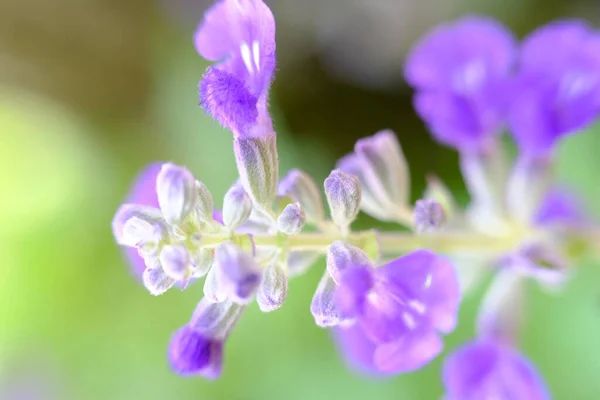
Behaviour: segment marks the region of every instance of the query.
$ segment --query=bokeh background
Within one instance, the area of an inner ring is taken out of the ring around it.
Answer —
[[[164,160],[188,166],[220,198],[236,177],[230,134],[211,121],[197,105],[197,84],[207,64],[193,51],[192,34],[209,2],[205,0],[1,0],[0,5],[0,400],[124,400],[385,399],[440,399],[440,358],[415,374],[383,379],[364,378],[346,369],[327,332],[315,326],[308,306],[324,265],[321,261],[304,278],[291,283],[289,299],[280,311],[265,315],[252,305],[227,344],[224,376],[216,382],[180,378],[169,371],[165,349],[173,331],[187,321],[202,293],[201,285],[153,298],[135,281],[111,236],[110,221],[136,173],[151,161]],[[595,0],[270,0],[277,21],[278,71],[271,102],[279,138],[283,171],[299,166],[322,180],[340,156],[351,150],[354,140],[382,128],[395,129],[411,166],[414,199],[422,192],[426,173],[435,172],[465,201],[464,186],[458,173],[456,153],[433,143],[411,108],[411,91],[402,83],[402,59],[416,38],[441,21],[472,13],[494,15],[521,36],[534,27],[558,17],[581,17],[600,25],[600,4]],[[523,351],[537,363],[556,400],[600,400],[600,260],[585,260],[573,282],[559,295],[544,293],[535,284],[529,287],[526,325],[522,337]],[[558,158],[559,179],[580,193],[596,216],[600,211],[600,127],[565,141]],[[480,290],[464,301],[460,328],[446,339],[449,349],[470,338]],[[374,223],[364,216],[362,225]]]

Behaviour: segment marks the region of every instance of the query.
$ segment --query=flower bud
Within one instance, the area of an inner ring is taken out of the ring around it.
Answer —
[[[263,278],[257,294],[257,302],[261,311],[266,312],[274,311],[282,306],[287,296],[288,286],[288,278],[286,273],[282,266],[276,263],[272,263],[267,266],[263,272]]]
[[[339,282],[340,273],[346,269],[352,267],[373,267],[372,263],[367,254],[360,249],[349,244],[339,241],[335,241],[330,247],[327,254],[327,270],[334,282]]]
[[[317,325],[321,327],[327,328],[339,325],[343,322],[343,320],[337,308],[335,300],[335,292],[336,284],[327,271],[326,271],[321,280],[313,297],[311,304],[311,311]]]
[[[390,130],[383,130],[370,137],[365,138],[358,140],[355,146],[355,152],[360,158],[364,160],[364,165],[366,169],[366,178],[376,181],[377,196],[385,203],[390,203],[394,205],[406,205],[408,201],[410,182],[407,164],[395,134]]]
[[[414,210],[414,219],[416,232],[421,233],[429,233],[438,230],[444,223],[446,219],[446,214],[441,204],[435,200],[431,199],[423,199],[416,202]]]
[[[194,267],[193,275],[196,279],[202,277],[208,273],[210,269],[213,264],[214,258],[214,251],[210,249],[206,248],[200,248],[192,254],[192,263]]]
[[[361,188],[357,177],[344,172],[340,170],[333,170],[325,181],[324,186],[330,210],[331,216],[335,224],[343,230],[347,229],[357,216],[359,211],[361,200]]]
[[[388,129],[377,133],[373,136],[361,139],[356,143],[354,152],[342,158],[338,163],[338,168],[359,178],[362,191],[362,202],[361,207],[365,213],[384,221],[399,221],[405,224],[408,205],[409,185],[410,183],[407,164],[399,144],[394,133]]]
[[[215,379],[219,377],[222,369],[223,349],[223,343],[222,339],[214,338],[198,332],[188,325],[186,325],[177,331],[171,340],[169,347],[169,361],[173,371],[183,376],[199,375],[209,379]]]
[[[164,271],[167,276],[177,281],[184,281],[189,278],[191,271],[191,263],[189,254],[184,246],[180,245],[165,245],[162,249],[159,258]]]
[[[295,169],[290,171],[280,183],[278,189],[279,196],[287,196],[291,198],[296,202],[300,203],[305,212],[307,220],[313,222],[319,222],[325,219],[325,215],[321,195],[319,189],[312,178],[304,172],[300,170]]]
[[[223,221],[226,226],[231,229],[235,229],[248,220],[252,210],[252,201],[241,185],[235,183],[228,191],[225,196],[223,206]]]
[[[458,208],[455,199],[451,192],[441,180],[435,176],[431,175],[427,179],[427,185],[423,198],[435,200],[442,208],[446,217],[446,221],[452,220]]]
[[[203,291],[205,298],[209,301],[213,303],[219,303],[225,301],[228,297],[227,292],[219,273],[219,265],[213,262],[212,268],[209,269],[204,282]]]
[[[142,280],[144,285],[152,295],[157,296],[162,294],[172,287],[175,283],[175,280],[166,275],[162,268],[147,268],[144,272],[142,276]]]
[[[196,204],[198,193],[196,185],[196,180],[187,169],[168,163],[163,165],[158,175],[156,184],[158,201],[161,210],[165,219],[172,224],[177,224],[187,217]]]
[[[260,283],[261,279],[261,270],[251,255],[245,252],[237,246],[231,243],[224,243],[215,249],[215,260],[218,265],[218,279],[226,292],[228,298],[241,304],[246,304],[254,294]]]
[[[279,178],[279,169],[278,156],[276,142],[276,136],[274,133],[269,135],[260,137],[246,137],[236,136],[234,139],[234,149],[241,183],[245,190],[254,202],[262,208],[270,209],[275,199],[277,191],[277,185]]]
[[[300,233],[304,226],[305,220],[305,214],[303,209],[299,202],[287,205],[279,216],[277,222],[278,230],[286,234],[291,235]]]
[[[151,207],[134,204],[124,204],[118,210],[113,220],[112,225],[113,234],[118,244],[131,247],[137,246],[139,242],[143,240],[145,236],[153,236],[154,230],[152,227],[157,222],[162,221],[162,215],[159,209]],[[129,226],[125,233],[125,225],[135,216],[134,224]]]
[[[195,182],[197,193],[197,201],[195,205],[195,210],[198,217],[201,221],[212,221],[213,212],[214,204],[211,194],[206,185],[199,181]]]

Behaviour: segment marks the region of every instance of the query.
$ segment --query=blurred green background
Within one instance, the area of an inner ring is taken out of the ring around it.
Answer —
[[[164,160],[188,166],[211,190],[218,200],[236,177],[230,134],[208,118],[197,105],[196,86],[207,64],[193,51],[192,32],[209,2],[205,1],[19,0],[2,0],[0,7],[0,394],[1,400],[132,400],[374,399],[439,399],[442,393],[439,377],[442,357],[415,374],[383,379],[364,378],[346,369],[327,332],[315,326],[308,309],[324,264],[319,262],[306,276],[291,283],[289,299],[281,311],[265,315],[252,305],[227,343],[224,376],[216,382],[180,378],[169,371],[165,350],[172,332],[187,321],[202,293],[201,284],[153,298],[134,279],[111,235],[110,222],[136,173],[151,161]],[[279,70],[271,99],[278,136],[283,171],[298,166],[322,180],[340,156],[351,150],[354,140],[386,127],[397,131],[411,167],[414,199],[422,192],[426,173],[435,172],[464,199],[464,187],[458,172],[456,154],[433,143],[411,109],[410,92],[401,82],[402,59],[413,40],[438,22],[472,12],[495,15],[521,35],[535,26],[557,17],[600,17],[597,1],[446,1],[385,0],[354,2],[339,0],[274,0],[269,2],[277,19]],[[579,274],[561,295],[548,294],[531,284],[526,325],[522,337],[523,351],[536,362],[556,399],[600,399],[600,259],[582,262]],[[565,141],[557,160],[560,180],[580,193],[597,216],[600,211],[600,127]],[[445,340],[449,349],[472,336],[479,292],[464,301],[460,328]],[[364,226],[374,222],[363,217]]]

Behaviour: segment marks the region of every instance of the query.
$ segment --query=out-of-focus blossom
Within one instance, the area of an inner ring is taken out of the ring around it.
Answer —
[[[382,130],[371,136],[358,140],[354,148],[354,152],[343,157],[338,163],[339,169],[357,176],[360,180],[362,192],[361,201],[361,207],[363,211],[376,218],[388,221],[400,221],[404,222],[403,217],[408,206],[408,201],[410,185],[410,180],[408,167],[399,143],[394,132],[390,130]]]
[[[371,359],[376,370],[385,373],[396,373],[412,371],[421,367],[439,354],[443,346],[439,333],[450,333],[455,327],[460,296],[457,278],[452,266],[445,260],[426,250],[419,250],[397,259],[375,270],[371,265],[349,265],[338,272],[338,286],[335,293],[335,302],[339,312],[345,320],[353,321],[364,333],[365,337],[375,345]],[[365,360],[364,349],[370,347],[356,340],[350,340],[346,350],[359,352],[358,356],[350,356],[351,359]],[[344,336],[343,327],[339,327],[338,335]]]
[[[480,400],[484,399],[521,400],[545,400],[550,399],[548,392],[538,373],[530,362],[507,344],[495,341],[491,340],[478,340],[467,344],[452,353],[447,359],[444,366],[443,379],[446,391],[446,400]]]
[[[548,192],[537,211],[533,222],[537,225],[549,225],[576,226],[589,223],[590,218],[586,216],[585,209],[578,198],[573,194],[564,189],[555,188]]]
[[[172,338],[169,349],[169,358],[172,369],[177,373],[184,376],[201,376],[211,379],[215,379],[219,377],[222,368],[223,348],[225,341],[242,314],[243,306],[227,301],[215,304],[203,298],[198,305],[190,322],[178,330]]]
[[[416,90],[414,101],[416,110],[427,124],[438,141],[462,151],[480,151],[490,145],[492,137],[500,131],[505,121],[510,97],[510,83],[509,74],[514,63],[516,50],[514,37],[499,22],[483,17],[468,17],[452,23],[437,27],[418,42],[408,57],[405,70],[405,78]]]
[[[600,113],[600,32],[592,30],[584,21],[571,20],[554,22],[535,30],[524,40],[521,51],[519,69],[515,87],[517,93],[511,105],[510,120],[510,127],[522,153],[528,156],[544,156],[552,151],[557,140],[566,135],[582,130],[595,120]]]
[[[138,175],[128,196],[125,203],[136,204],[157,208],[159,207],[158,198],[156,192],[156,178],[161,169],[162,163],[153,163],[144,168]],[[135,276],[141,279],[142,274],[146,268],[144,260],[135,248],[131,247],[125,247],[124,250],[129,264]],[[118,228],[113,225],[113,231]]]
[[[208,68],[199,86],[201,104],[205,110],[224,126],[233,131],[236,135],[246,137],[264,136],[272,133],[272,125],[267,109],[268,92],[275,66],[275,22],[270,9],[260,0],[221,0],[206,12],[203,20],[195,35],[195,46],[199,54],[210,61],[220,61],[220,63]]]

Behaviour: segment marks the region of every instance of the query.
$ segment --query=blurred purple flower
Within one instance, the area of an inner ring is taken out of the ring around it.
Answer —
[[[128,203],[142,205],[158,208],[159,206],[156,191],[156,178],[161,169],[163,163],[159,162],[146,166],[137,176],[125,202]],[[143,273],[146,268],[143,258],[138,254],[138,250],[133,247],[124,247],[125,254],[132,271],[137,278],[141,279]]]
[[[351,266],[339,272],[339,285],[335,293],[336,304],[344,319],[354,319],[355,323],[364,333],[364,337],[346,338],[342,327],[338,332],[347,352],[353,353],[349,358],[355,360],[367,369],[371,369],[371,361],[375,370],[382,373],[396,373],[407,372],[420,368],[439,354],[443,346],[439,333],[449,333],[455,328],[460,296],[459,287],[456,274],[449,262],[426,250],[418,250],[376,269],[361,265]],[[373,345],[372,357],[365,357],[372,349],[363,340],[371,341]],[[348,335],[356,335],[355,331],[349,330]]]
[[[530,362],[508,345],[489,339],[469,343],[455,351],[445,360],[443,379],[446,390],[446,400],[508,399],[513,400],[544,400],[550,398],[546,388],[538,373]]]
[[[516,46],[512,34],[500,23],[489,18],[481,17],[468,17],[436,28],[419,41],[408,56],[405,69],[405,77],[409,84],[414,87],[416,92],[414,100],[416,110],[431,130],[437,141],[462,151],[479,151],[486,148],[494,135],[499,132],[506,119],[511,86],[509,74],[515,60]]]
[[[199,85],[200,101],[205,110],[219,122],[238,136],[247,137],[263,136],[272,132],[271,122],[267,109],[268,93],[276,63],[275,56],[275,24],[273,15],[267,5],[261,0],[220,0],[205,13],[204,19],[195,35],[195,45],[199,54],[208,60],[221,62],[208,68]]]
[[[205,297],[198,304],[190,322],[178,330],[174,335],[169,346],[168,356],[172,370],[182,376],[200,376],[210,379],[215,379],[219,377],[222,371],[223,353],[223,348],[227,338],[243,313],[244,307],[226,300],[219,303],[213,303]]]
[[[543,200],[534,218],[534,223],[539,226],[546,225],[576,226],[580,226],[589,222],[591,218],[586,215],[585,210],[580,200],[573,194],[563,189],[554,188],[548,192],[546,196]]]
[[[529,156],[543,156],[551,152],[556,141],[563,136],[583,129],[597,117],[600,111],[600,33],[592,30],[584,21],[571,20],[554,22],[535,30],[523,42],[520,58],[520,66],[516,80],[516,88],[519,94],[512,103],[510,114],[510,127],[522,153]]]
[[[208,337],[192,329],[188,324],[177,331],[172,339],[169,349],[169,357],[172,369],[180,375],[200,375],[206,378],[215,379],[220,375],[222,367],[222,361],[223,343],[221,340]]]

